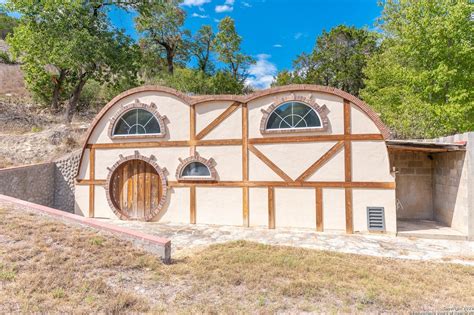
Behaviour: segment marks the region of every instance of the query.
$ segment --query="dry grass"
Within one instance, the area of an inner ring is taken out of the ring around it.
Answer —
[[[129,243],[89,229],[66,225],[48,218],[0,209],[0,311],[86,312],[187,312],[224,313],[246,312],[255,313],[310,311],[331,311],[354,312],[429,310],[474,305],[474,268],[459,265],[398,260],[256,244],[243,241],[211,246],[201,252],[191,254],[169,265],[162,265],[158,259],[135,248]]]

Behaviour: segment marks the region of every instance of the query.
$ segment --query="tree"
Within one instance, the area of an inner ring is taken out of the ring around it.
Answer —
[[[88,80],[93,79],[98,82],[114,85],[122,75],[133,79],[136,75],[137,50],[132,44],[131,39],[113,27],[108,18],[106,10],[98,11],[95,4],[85,3],[78,0],[59,3],[53,0],[46,0],[33,5],[27,0],[10,0],[7,4],[10,9],[21,14],[20,23],[14,30],[14,35],[7,38],[14,56],[19,57],[21,61],[27,85],[33,94],[50,103],[53,109],[58,110],[60,101],[67,99],[65,121],[70,122],[76,109],[82,91]]]
[[[207,25],[203,25],[196,33],[193,37],[193,40],[190,46],[191,48],[191,53],[196,57],[198,65],[198,69],[204,73],[211,73],[214,67],[210,59],[211,53],[214,49],[213,42],[214,42],[215,34],[214,34],[211,26]]]
[[[377,47],[375,34],[364,29],[360,29],[343,25],[339,25],[328,32],[324,31],[316,40],[316,44],[313,50],[310,54],[303,53],[293,62],[294,72],[292,73],[285,71],[278,74],[274,85],[279,85],[291,83],[301,83],[318,84],[336,87],[354,95],[358,96],[360,90],[364,85],[363,81],[364,76],[362,71],[366,64],[369,57],[375,52]]]
[[[187,56],[185,45],[184,37],[186,33],[182,28],[186,17],[185,12],[178,6],[181,1],[171,0],[173,1],[158,2],[151,4],[145,1],[148,10],[141,10],[136,19],[136,29],[143,34],[142,43],[142,47],[146,50],[155,52],[160,57],[164,54],[167,66],[167,71],[172,75],[174,71],[175,59],[180,58],[186,60]]]
[[[6,13],[2,13],[0,9],[0,39],[4,40],[8,34],[12,32],[14,27],[18,24],[18,22],[16,18],[8,16]]]
[[[215,49],[218,54],[218,59],[228,66],[234,80],[242,82],[248,77],[247,68],[256,61],[250,56],[243,54],[240,47],[242,39],[240,35],[236,32],[234,21],[230,17],[226,17],[219,22],[218,29],[214,42]]]
[[[380,52],[371,58],[365,70],[366,86],[362,91],[361,96],[381,113],[381,117],[393,130],[398,137],[433,137],[453,133],[474,130],[474,70],[473,25],[470,19],[474,6],[466,0],[389,0],[384,2],[384,7],[379,24],[383,31],[384,39]]]

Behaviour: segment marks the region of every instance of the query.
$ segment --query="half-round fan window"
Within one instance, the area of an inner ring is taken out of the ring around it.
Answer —
[[[200,162],[191,162],[185,166],[181,174],[182,179],[183,178],[211,178],[211,172],[208,167],[204,164]]]
[[[311,107],[303,103],[294,101],[285,103],[279,106],[271,112],[267,120],[266,127],[267,130],[292,130],[299,129],[318,128],[322,128],[322,122],[317,112]]]
[[[162,131],[158,120],[155,115],[144,109],[139,108],[135,109],[132,109],[126,112],[117,120],[113,133],[114,136],[129,135],[161,135]]]

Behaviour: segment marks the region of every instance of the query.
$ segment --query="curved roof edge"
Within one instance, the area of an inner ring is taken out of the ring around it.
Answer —
[[[79,174],[82,162],[82,158],[88,142],[93,131],[100,120],[117,102],[131,95],[142,92],[151,92],[149,91],[168,93],[180,99],[185,103],[189,105],[194,105],[209,101],[234,101],[244,103],[269,95],[283,92],[300,91],[306,91],[326,93],[338,96],[351,102],[369,116],[369,117],[376,125],[385,139],[390,138],[390,132],[389,130],[369,105],[353,95],[336,88],[326,86],[306,84],[291,84],[293,85],[279,86],[257,91],[247,95],[201,95],[191,96],[172,88],[155,85],[148,85],[130,89],[121,93],[108,102],[96,116],[89,127],[86,136],[81,152],[80,164],[76,176]]]

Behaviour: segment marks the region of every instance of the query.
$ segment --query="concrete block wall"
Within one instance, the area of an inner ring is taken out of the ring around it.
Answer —
[[[0,169],[0,194],[1,194],[49,207],[62,210],[73,213],[75,200],[74,195],[74,182],[80,158],[80,151],[76,151],[54,162],[15,167],[4,169]]]
[[[9,196],[35,203],[46,206],[53,206],[54,202],[54,187],[55,167],[54,163],[45,163],[34,165],[10,168],[0,170],[0,194]]]
[[[433,159],[428,153],[422,152],[413,152],[409,151],[391,150],[390,155],[391,169],[396,171],[396,177],[397,215],[397,219],[420,219],[433,220],[433,188],[432,183],[433,163]]]
[[[467,154],[463,151],[456,151],[454,152],[446,152],[433,154],[434,159],[433,178],[433,205],[434,219],[444,223],[462,232],[467,234],[468,230],[468,213],[469,209],[468,202],[468,183]]]

